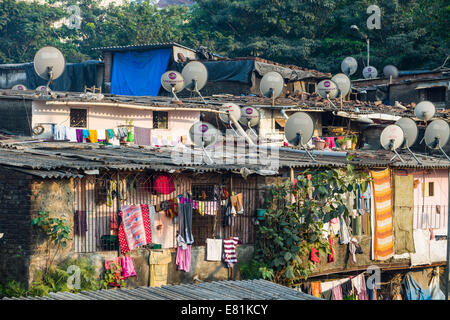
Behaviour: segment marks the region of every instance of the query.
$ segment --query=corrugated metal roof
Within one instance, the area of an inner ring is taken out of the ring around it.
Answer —
[[[190,50],[195,52],[195,50],[191,48],[182,45],[175,42],[166,42],[164,43],[150,43],[135,45],[117,46],[101,47],[93,48],[93,50],[110,51],[116,51],[145,50],[149,49],[168,48],[175,46]]]
[[[195,284],[168,285],[160,287],[141,287],[129,289],[102,290],[94,291],[84,291],[80,293],[72,293],[66,292],[52,293],[47,297],[34,297],[4,298],[4,300],[107,300],[321,300],[321,299],[269,281],[258,279],[260,280],[252,280],[203,282]]]

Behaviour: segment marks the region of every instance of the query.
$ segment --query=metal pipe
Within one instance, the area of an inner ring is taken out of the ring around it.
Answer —
[[[367,66],[370,66],[370,39],[368,38],[366,39],[367,45]]]
[[[309,152],[313,154],[314,155],[333,156],[341,157],[345,157],[347,156],[347,152],[331,151],[323,151],[313,150]],[[284,147],[279,147],[280,151],[284,151],[296,153],[306,154],[308,153],[304,150],[300,149],[295,149]]]
[[[245,138],[248,144],[254,146],[255,144],[245,131],[243,129],[235,118],[230,114],[229,117],[230,119],[236,127],[241,135]]]
[[[283,109],[281,109],[280,112],[287,121],[289,118],[287,115],[285,110]]]

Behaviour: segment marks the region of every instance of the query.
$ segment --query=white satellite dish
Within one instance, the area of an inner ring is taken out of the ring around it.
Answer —
[[[193,143],[197,146],[201,148],[207,156],[211,164],[213,162],[209,155],[206,151],[205,148],[216,143],[218,139],[218,130],[211,124],[204,122],[199,121],[199,122],[194,123],[191,127],[189,131],[190,138]]]
[[[450,158],[447,155],[442,148],[446,145],[449,139],[450,133],[450,129],[448,124],[445,120],[439,119],[431,122],[425,130],[424,139],[427,146],[432,149],[439,149],[446,157],[450,162]]]
[[[385,77],[390,78],[397,78],[399,74],[399,72],[397,68],[395,66],[391,65],[386,65],[383,69],[383,73]]]
[[[179,102],[179,100],[176,94],[177,93],[183,90],[184,86],[184,79],[182,75],[178,72],[176,71],[166,71],[161,77],[161,84],[163,88],[167,91],[172,93],[174,98],[173,102]]]
[[[43,92],[47,92],[48,88],[45,86],[39,86],[35,88],[35,91],[38,92],[42,93]]]
[[[421,164],[420,162],[415,155],[410,149],[411,146],[416,142],[418,135],[418,128],[416,123],[413,119],[403,117],[398,120],[395,124],[399,126],[402,130],[404,134],[404,140],[400,148],[407,149],[418,163],[420,166]]]
[[[282,76],[277,72],[267,72],[269,73],[265,74],[261,80],[260,85],[260,90],[263,96],[267,97],[272,98],[273,103],[274,105],[274,100],[281,94],[284,86],[284,80]]]
[[[254,136],[256,138],[258,137],[257,133],[251,128],[259,124],[260,119],[260,115],[258,110],[252,107],[248,106],[241,108],[241,116],[239,120],[240,123],[248,127],[251,132]]]
[[[427,121],[431,119],[434,116],[435,112],[435,108],[434,104],[428,101],[423,101],[419,103],[415,106],[414,112],[415,116],[419,119],[423,121]]]
[[[336,108],[336,107],[330,99],[334,99],[338,96],[339,90],[338,86],[334,81],[330,80],[326,79],[328,80],[323,80],[317,84],[316,89],[317,94],[321,97],[328,100],[332,105]]]
[[[314,132],[314,122],[312,118],[306,113],[302,112],[296,112],[287,119],[285,126],[285,136],[288,142],[293,145],[303,147],[312,160],[316,161],[306,147],[306,143],[310,140]]]
[[[23,91],[27,90],[26,86],[22,84],[17,84],[13,86],[11,90],[18,91]]]
[[[190,91],[196,92],[201,98],[204,103],[206,103],[201,94],[200,95],[200,90],[207,84],[208,74],[206,66],[202,63],[197,61],[192,61],[185,65],[182,71],[181,75],[183,76],[185,84],[185,88]]]
[[[358,64],[355,58],[351,57],[347,57],[342,61],[341,66],[341,71],[348,76],[350,76],[354,74],[357,70],[358,66]]]
[[[233,103],[226,103],[221,106],[220,111],[224,111],[227,113],[219,113],[219,119],[223,122],[228,124],[231,128],[236,136],[243,136],[250,145],[254,145],[254,143],[251,139],[243,129],[239,123],[241,116],[241,110],[239,106]],[[240,134],[234,129],[233,124],[234,124],[240,133]]]
[[[396,157],[398,156],[401,161],[404,162],[403,160],[397,152],[396,150],[403,144],[404,140],[404,135],[403,131],[401,127],[395,124],[391,125],[388,125],[382,132],[380,138],[380,143],[383,148],[387,150],[394,151],[395,155],[391,160],[391,161]]]
[[[42,48],[38,50],[34,57],[34,69],[38,76],[48,81],[46,87],[46,92],[49,92],[49,87],[52,81],[60,77],[64,71],[66,63],[63,55],[60,50],[54,47],[47,46]]]
[[[342,73],[340,73],[335,75],[330,79],[337,85],[337,86],[339,90],[339,94],[341,98],[345,96],[350,92],[351,86],[351,82],[348,76]]]
[[[363,77],[366,79],[372,79],[377,78],[378,74],[378,72],[376,68],[372,66],[368,66],[363,69]]]

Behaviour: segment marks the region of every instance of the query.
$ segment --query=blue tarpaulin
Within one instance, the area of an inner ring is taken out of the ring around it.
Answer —
[[[151,51],[137,52],[115,52],[113,60],[113,65],[111,85],[111,93],[119,95],[142,96],[157,96],[161,86],[161,76],[167,69],[172,49],[160,49]]]

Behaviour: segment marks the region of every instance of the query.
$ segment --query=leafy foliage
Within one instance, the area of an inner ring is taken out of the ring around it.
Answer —
[[[27,290],[26,290],[24,285],[21,283],[14,280],[10,280],[3,284],[0,283],[0,298],[7,297],[19,297],[24,296],[27,294]]]
[[[104,289],[108,289],[112,287],[122,287],[126,284],[125,283],[123,276],[121,275],[122,271],[122,269],[120,265],[115,263],[111,263],[109,270],[105,270],[103,280],[102,278],[101,283]]]
[[[276,282],[291,286],[302,279],[306,279],[314,270],[314,263],[308,259],[312,248],[319,250],[320,254],[325,255],[331,253],[328,240],[323,238],[322,233],[323,224],[329,221],[333,218],[349,214],[348,209],[345,204],[345,194],[360,185],[363,191],[367,188],[367,178],[364,173],[355,172],[353,166],[349,165],[346,170],[331,169],[318,171],[305,170],[293,183],[289,181],[277,186],[272,189],[272,203],[265,216],[265,221],[258,231],[258,240],[253,261],[243,267],[244,274],[256,277],[265,275]]]

